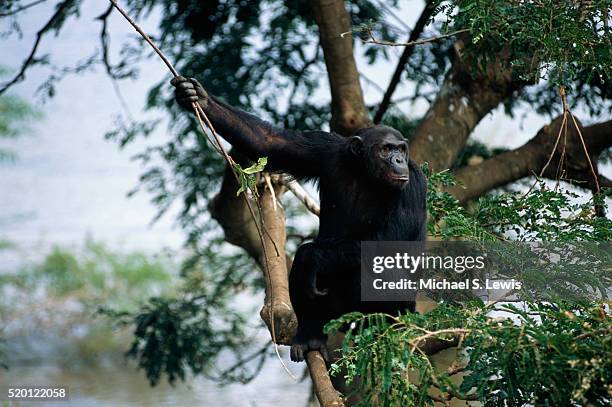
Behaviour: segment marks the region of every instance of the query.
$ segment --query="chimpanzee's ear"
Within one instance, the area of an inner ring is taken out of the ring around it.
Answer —
[[[349,140],[349,148],[352,153],[357,156],[361,156],[363,155],[364,147],[362,138],[359,136],[351,136]]]

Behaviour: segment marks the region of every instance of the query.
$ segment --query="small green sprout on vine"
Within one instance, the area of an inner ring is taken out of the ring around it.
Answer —
[[[237,191],[236,196],[238,196],[244,191],[251,190],[255,196],[257,196],[256,181],[256,174],[263,171],[267,163],[267,157],[260,157],[256,163],[252,165],[247,168],[243,169],[241,165],[235,162],[234,161],[233,166],[239,178],[240,187]]]

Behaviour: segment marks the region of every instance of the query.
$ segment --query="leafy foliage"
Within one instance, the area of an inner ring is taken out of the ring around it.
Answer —
[[[453,398],[481,401],[485,406],[560,405],[607,405],[610,397],[609,384],[612,380],[612,317],[603,304],[527,304],[526,310],[512,305],[497,306],[496,315],[504,314],[503,318],[493,317],[491,308],[475,302],[458,307],[443,303],[429,313],[394,316],[381,314],[365,315],[353,313],[331,322],[325,328],[330,334],[350,325],[342,344],[342,356],[331,368],[332,374],[341,374],[364,395],[358,406],[385,405],[426,406],[434,402]],[[460,357],[458,363],[444,370],[437,369],[425,354],[415,346],[427,337],[448,340],[460,336]],[[453,378],[459,373],[465,375],[459,385]],[[442,394],[438,396],[429,390],[433,386]]]
[[[422,169],[430,176],[427,203],[429,215],[428,230],[431,235],[447,239],[458,238],[478,240],[491,240],[510,239],[518,241],[609,241],[612,237],[612,220],[598,215],[595,209],[598,205],[607,211],[607,201],[603,198],[611,192],[605,189],[602,195],[596,195],[580,203],[580,195],[558,186],[551,190],[543,180],[537,180],[535,185],[525,194],[515,192],[485,195],[481,197],[468,209],[461,205],[456,198],[443,190],[444,187],[457,185],[450,172],[443,172],[431,174],[426,164]]]
[[[507,48],[512,56],[512,64],[526,79],[531,80],[539,75],[550,78],[555,85],[570,86],[580,72],[587,71],[591,77],[597,76],[604,84],[609,78],[612,61],[611,45],[612,33],[607,25],[611,7],[607,0],[583,2],[569,0],[557,1],[549,0],[524,2],[492,0],[465,0],[457,2],[459,13],[453,20],[455,26],[469,28],[474,51],[487,49],[487,55],[494,55]],[[486,59],[479,62],[486,65]]]
[[[259,291],[263,286],[263,282],[253,262],[240,253],[227,254],[227,245],[218,242],[193,256],[185,263],[183,287],[177,295],[170,297],[151,297],[146,305],[136,312],[125,312],[113,309],[104,309],[104,313],[123,325],[135,325],[134,339],[127,355],[137,361],[139,367],[143,369],[152,385],[156,384],[164,376],[173,384],[177,379],[184,380],[187,374],[203,374],[209,379],[223,383],[232,381],[247,382],[259,372],[266,357],[268,348],[250,354],[255,343],[248,321],[251,313],[236,301],[240,294]],[[232,361],[230,366],[223,369],[228,360]],[[252,366],[253,359],[260,361]],[[218,359],[223,355],[223,363]]]
[[[471,42],[466,43],[466,50],[475,55],[474,64],[483,70],[502,52],[508,52],[515,75],[529,82],[536,83],[541,79],[546,79],[545,88],[534,89],[532,95],[526,99],[535,104],[540,111],[544,111],[549,103],[538,102],[535,95],[546,101],[555,96],[549,92],[561,86],[572,90],[573,102],[584,101],[596,114],[602,111],[602,102],[612,96],[612,33],[609,20],[612,7],[608,0],[587,1],[559,0],[528,1],[487,0],[462,0],[453,2],[454,6],[444,10],[454,29],[469,28]],[[593,100],[599,100],[600,106],[593,104]]]
[[[557,302],[543,303],[523,302],[524,308],[511,305],[488,307],[477,301],[459,305],[442,302],[428,314],[382,315],[347,314],[325,326],[328,334],[349,328],[343,341],[340,359],[330,368],[333,374],[342,375],[362,397],[359,405],[397,405],[422,406],[453,398],[481,401],[485,406],[558,405],[605,405],[610,397],[609,383],[612,378],[611,340],[612,320],[609,310],[604,303]],[[490,194],[482,197],[468,210],[442,188],[456,184],[449,172],[431,173],[424,164],[429,181],[427,204],[429,213],[429,233],[444,239],[460,238],[481,241],[500,241],[510,236],[517,241],[551,240],[571,242],[576,240],[609,241],[612,221],[594,213],[594,204],[605,204],[601,197],[596,197],[585,203],[575,203],[577,196],[567,191],[549,189],[543,181],[524,196],[514,193]],[[458,363],[440,372],[417,346],[426,338],[450,339],[461,337]],[[442,396],[431,393],[431,387],[438,389]],[[462,380],[451,380],[459,373],[464,375]]]
[[[59,247],[53,247],[39,264],[23,266],[16,274],[6,273],[0,276],[0,286],[5,287],[12,286],[16,292],[27,292],[44,291],[49,297],[57,299],[70,298],[97,305],[108,302],[123,309],[135,309],[137,305],[152,292],[172,292],[171,280],[173,268],[178,268],[164,256],[152,257],[139,252],[123,253],[112,251],[101,243],[88,240],[82,250],[78,253]],[[10,306],[12,296],[7,294],[0,302],[0,306]]]
[[[23,337],[52,338],[48,346],[57,347],[63,360],[76,360],[94,363],[103,360],[107,362],[116,356],[120,356],[130,338],[129,330],[114,330],[109,320],[94,317],[99,307],[112,306],[124,311],[136,311],[151,294],[173,296],[177,285],[178,265],[169,254],[146,255],[140,252],[128,252],[112,250],[100,242],[87,241],[84,246],[77,249],[53,247],[39,260],[32,263],[28,262],[16,270],[9,269],[7,264],[2,264],[0,278],[0,365],[14,361],[14,345]],[[22,248],[6,243],[1,250],[18,255]]]
[[[134,319],[135,329],[134,334],[136,338],[126,355],[138,359],[138,366],[144,369],[152,385],[157,383],[162,373],[166,374],[170,383],[174,383],[177,378],[184,380],[186,368],[195,374],[202,372],[205,367],[210,367],[210,361],[222,351],[228,348],[239,348],[249,345],[248,337],[240,335],[237,328],[246,324],[239,314],[234,312],[221,320],[203,317],[207,312],[207,307],[216,306],[197,299],[182,301],[153,297]],[[236,318],[229,324],[227,318]]]
[[[36,111],[25,101],[18,97],[10,95],[0,95],[0,139],[13,139],[28,132],[30,128],[28,120],[40,117],[40,113]],[[14,152],[6,149],[0,148],[0,161],[11,160],[15,158]],[[4,70],[0,67],[0,74],[5,74]]]

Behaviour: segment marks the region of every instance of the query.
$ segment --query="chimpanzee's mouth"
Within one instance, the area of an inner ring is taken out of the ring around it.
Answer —
[[[401,181],[405,182],[409,180],[409,176],[407,175],[389,174],[390,178],[394,180]]]

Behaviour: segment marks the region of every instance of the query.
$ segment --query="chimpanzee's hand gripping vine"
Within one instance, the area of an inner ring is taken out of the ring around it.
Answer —
[[[209,95],[196,80],[177,77],[171,81],[176,88],[176,98],[181,106],[191,110],[191,102],[198,102],[219,134],[245,155],[254,160],[260,157],[268,157],[267,170],[286,172],[301,180],[313,180],[318,182],[320,194],[320,223],[318,237],[311,243],[302,244],[297,251],[289,277],[291,301],[298,319],[298,329],[292,343],[291,358],[295,361],[302,361],[309,350],[317,350],[326,355],[326,338],[322,330],[325,323],[350,311],[396,313],[407,309],[413,312],[415,303],[387,302],[360,302],[360,241],[423,241],[426,235],[426,178],[415,163],[409,159],[407,143],[398,131],[384,125],[359,130],[350,138],[327,132],[303,132],[276,128],[254,116],[232,107]]]

